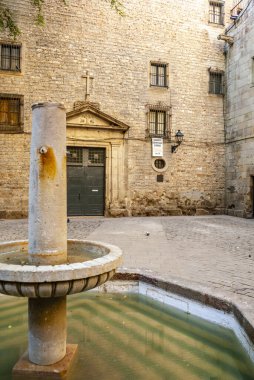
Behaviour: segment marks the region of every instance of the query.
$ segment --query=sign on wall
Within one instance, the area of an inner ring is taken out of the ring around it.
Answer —
[[[162,157],[163,155],[163,139],[161,138],[152,138],[152,157]]]

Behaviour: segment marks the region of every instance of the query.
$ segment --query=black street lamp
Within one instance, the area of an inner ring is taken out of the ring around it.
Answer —
[[[176,145],[171,146],[171,151],[172,153],[176,153],[177,149],[182,142],[184,137],[184,134],[179,130],[178,130],[175,135]]]

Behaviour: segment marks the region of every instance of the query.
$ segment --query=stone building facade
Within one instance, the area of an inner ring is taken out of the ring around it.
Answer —
[[[227,85],[226,108],[226,205],[226,212],[230,215],[245,217],[253,217],[254,213],[254,105],[254,1],[241,1],[238,5],[240,12],[235,21],[227,30],[226,34],[233,38],[233,43],[227,46],[226,63],[227,67],[226,71],[227,75],[226,81]],[[237,15],[237,9],[235,9],[233,14]]]
[[[95,0],[70,1],[66,7],[60,1],[46,2],[45,11],[46,26],[41,28],[34,25],[35,14],[28,0],[22,0],[15,4],[15,12],[23,34],[14,42],[4,33],[0,33],[1,54],[20,54],[20,61],[5,60],[0,69],[0,217],[21,217],[27,215],[28,200],[29,152],[31,132],[31,104],[40,101],[53,101],[63,103],[67,110],[68,192],[69,215],[107,215],[111,216],[164,215],[200,215],[210,213],[223,213],[225,209],[225,162],[224,123],[222,87],[225,67],[224,42],[217,39],[229,22],[231,1],[189,0],[152,0],[147,5],[147,0],[124,0],[126,17],[121,17],[111,10],[106,2]],[[175,135],[178,130],[184,133],[184,140],[173,153],[172,146],[176,146]],[[19,117],[11,108],[19,107]],[[14,99],[10,106],[10,98]]]

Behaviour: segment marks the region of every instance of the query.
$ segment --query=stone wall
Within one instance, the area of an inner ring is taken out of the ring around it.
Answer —
[[[234,37],[234,41],[233,45],[227,48],[227,86],[226,139],[226,210],[229,215],[245,217],[253,217],[253,211],[254,161],[254,62],[254,1],[251,1],[248,7],[240,15],[234,26],[228,29],[227,35]]]
[[[94,74],[93,89],[90,100],[100,104],[101,110],[131,126],[125,137],[125,194],[108,207],[107,213],[113,215],[154,215],[222,213],[224,209],[224,194],[225,182],[223,100],[222,96],[208,93],[209,67],[224,70],[223,42],[217,40],[217,36],[225,30],[223,26],[208,23],[209,2],[205,0],[153,0],[147,6],[147,0],[125,0],[126,16],[122,18],[110,9],[106,1],[69,1],[66,7],[59,2],[46,1],[45,12],[46,25],[43,29],[35,26],[33,20],[35,13],[28,0],[21,0],[8,6],[15,8],[22,32],[17,42],[22,42],[22,72],[14,75],[0,72],[0,93],[24,94],[24,134],[1,134],[0,148],[1,176],[0,216],[24,216],[27,210],[29,164],[29,146],[31,126],[31,104],[38,101],[50,101],[63,102],[68,111],[72,110],[74,102],[85,99],[85,81],[82,77],[87,69]],[[156,105],[160,103],[171,108],[171,138],[164,140],[164,159],[167,165],[166,171],[159,173],[154,170],[151,154],[151,139],[146,137],[148,105]],[[149,71],[150,61],[168,62],[169,76],[169,88],[152,88],[149,84]],[[184,141],[175,154],[171,152],[171,146],[174,142],[174,136],[178,128],[185,133]],[[226,1],[226,22],[229,22],[230,1]],[[8,35],[0,34],[0,41],[8,41]],[[157,182],[157,174],[163,174],[163,182]]]

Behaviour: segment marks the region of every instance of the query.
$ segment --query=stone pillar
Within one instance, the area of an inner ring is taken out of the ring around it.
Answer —
[[[31,144],[30,171],[29,202],[29,259],[32,264],[56,264],[65,263],[67,259],[67,226],[66,221],[67,217],[66,186],[66,114],[63,105],[55,103],[38,103],[33,105],[32,138]]]
[[[67,325],[66,318],[66,297],[58,297],[54,298],[30,298],[28,302],[28,317],[29,331],[28,335],[29,345],[28,351],[29,355],[29,360],[34,363],[40,365],[48,365],[53,364],[63,359],[66,354],[66,329]]]
[[[66,193],[66,116],[64,107],[60,104],[52,103],[38,103],[33,106],[32,139],[31,144],[29,202],[29,259],[32,264],[41,265],[51,265],[65,263],[67,259],[67,216]],[[66,354],[66,297],[29,299],[29,360],[38,365],[49,365],[60,361]]]
[[[112,187],[111,189],[112,197],[111,201],[114,205],[119,199],[119,172],[122,172],[122,170],[119,170],[119,166],[120,166],[118,154],[119,154],[119,144],[112,143]]]

